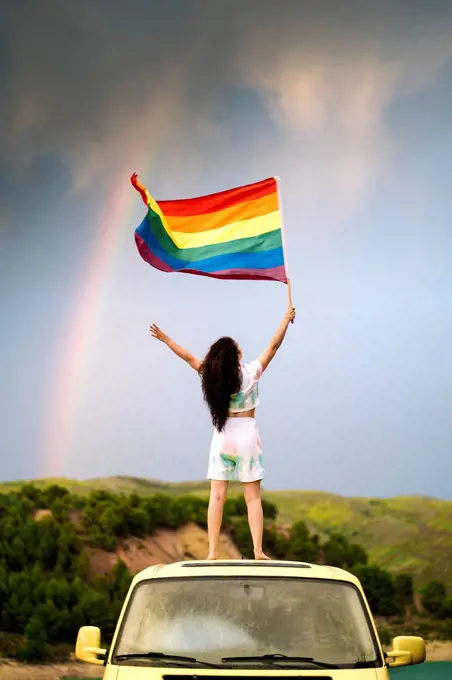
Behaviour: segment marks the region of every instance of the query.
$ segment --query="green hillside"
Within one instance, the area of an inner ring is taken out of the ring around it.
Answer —
[[[325,537],[333,531],[337,531],[353,539],[368,551],[371,561],[394,572],[410,572],[419,586],[436,577],[452,588],[452,501],[445,501],[419,496],[406,496],[387,499],[349,498],[325,492],[293,491],[267,491],[265,497],[278,506],[280,513],[279,520],[281,524],[290,524],[299,519],[303,519],[311,529]],[[142,495],[161,493],[174,495],[192,493],[201,496],[208,495],[208,482],[193,482],[169,484],[153,480],[123,476],[82,481],[67,479],[55,479],[33,480],[34,485],[44,487],[55,483],[67,487],[72,493],[83,494],[95,489],[102,489],[117,493],[136,493]],[[21,486],[23,482],[0,484],[0,493]],[[239,486],[232,486],[231,493],[239,492]]]
[[[114,476],[116,477],[96,478],[85,480],[77,480],[66,478],[51,478],[31,480],[20,480],[12,482],[0,483],[0,493],[20,488],[25,483],[31,483],[37,487],[44,488],[53,485],[63,486],[75,494],[86,494],[93,490],[105,490],[114,493],[136,493],[142,495],[161,493],[171,495],[177,495],[183,493],[192,493],[197,494],[208,493],[209,488],[207,482],[165,483],[155,480],[126,476]]]

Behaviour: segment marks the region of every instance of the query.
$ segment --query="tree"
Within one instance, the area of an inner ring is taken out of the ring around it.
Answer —
[[[24,627],[33,614],[34,609],[33,584],[27,572],[9,572],[7,579],[7,594],[5,600],[2,604],[3,612],[3,619],[6,619],[6,628],[7,632],[22,633]]]
[[[229,498],[226,501],[224,509],[224,514],[228,516],[247,516],[247,505],[243,494],[238,496]],[[275,520],[278,514],[276,505],[262,497],[262,506],[264,518],[270,520]]]
[[[446,586],[441,582],[437,580],[430,581],[425,588],[422,597],[422,602],[425,609],[431,614],[441,616],[444,610],[444,606],[447,598],[447,593]]]
[[[40,619],[36,616],[33,616],[29,621],[25,628],[25,637],[23,645],[19,648],[19,658],[23,661],[27,661],[34,662],[43,660],[45,658],[47,650],[47,637],[44,625]]]
[[[254,553],[252,540],[247,518],[245,517],[238,517],[234,519],[231,527],[231,531],[234,542],[244,558],[251,559],[254,557]]]
[[[49,597],[45,603],[39,604],[36,609],[37,616],[45,628],[46,634],[49,640],[56,641],[64,641],[64,633],[67,631],[63,629],[67,626],[67,620],[64,620],[64,616],[62,613],[63,606],[58,607]]]
[[[289,542],[287,538],[275,529],[264,527],[263,540],[264,552],[268,552],[277,559],[285,559],[286,555],[287,555]]]
[[[319,554],[318,541],[316,536],[311,537],[308,529],[306,525],[303,521],[298,521],[292,526],[288,542],[288,547],[286,557],[287,560],[303,561],[313,563],[317,562]]]
[[[38,531],[38,543],[35,558],[41,562],[45,571],[49,571],[53,570],[57,562],[58,556],[58,539],[60,531],[60,525],[52,517],[48,517],[39,522]]]
[[[113,617],[108,595],[91,587],[87,587],[83,592],[78,603],[74,606],[73,611],[74,618],[85,622],[85,625],[90,625],[97,626],[104,630],[112,629],[116,622],[114,615]]]
[[[119,559],[116,563],[112,570],[111,577],[111,586],[110,590],[111,596],[114,599],[124,600],[128,591],[132,580],[132,576],[124,562]]]
[[[272,520],[276,520],[278,515],[278,511],[277,506],[273,503],[263,498],[262,501],[263,514],[265,519]]]
[[[32,484],[28,483],[21,486],[17,494],[18,497],[23,501],[28,500],[34,509],[42,507],[43,503],[43,492]]]
[[[192,496],[190,498],[189,505],[190,517],[191,521],[197,524],[202,527],[207,528],[207,519],[208,501],[205,499]]]
[[[345,536],[334,532],[330,537],[327,543],[322,546],[322,550],[325,562],[328,565],[346,569],[349,569],[359,564],[367,564],[368,558],[366,551],[358,544],[349,542]]]
[[[395,575],[394,579],[395,599],[400,606],[406,606],[412,604],[413,600],[413,580],[410,574],[403,573]]]
[[[448,597],[444,602],[443,606],[441,610],[441,618],[448,619],[449,619],[448,624],[452,634],[452,597]],[[447,639],[452,639],[452,636],[451,637]]]
[[[398,613],[398,608],[395,602],[395,590],[393,581],[391,575],[386,571],[377,566],[363,565],[357,565],[352,571],[360,581],[365,593],[371,609],[374,615],[385,616],[389,616]]]
[[[162,494],[156,494],[146,500],[146,507],[149,517],[151,531],[158,527],[168,527],[169,508],[171,500],[169,497]]]
[[[69,498],[70,494],[69,490],[64,487],[57,485],[53,484],[48,487],[43,493],[44,501],[44,507],[49,508],[51,507],[52,503],[58,499]]]
[[[10,547],[8,559],[10,569],[16,571],[22,571],[27,563],[27,554],[26,547],[24,543],[18,535],[16,535],[10,544]]]
[[[181,526],[191,520],[190,512],[190,508],[187,508],[187,503],[186,499],[180,497],[178,498],[172,498],[167,509],[167,514],[166,523],[169,528],[175,529]]]
[[[247,509],[245,500],[243,495],[239,496],[232,496],[226,500],[224,507],[224,517],[226,518],[243,516],[247,516]]]

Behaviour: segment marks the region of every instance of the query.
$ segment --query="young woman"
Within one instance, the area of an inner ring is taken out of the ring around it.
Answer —
[[[261,376],[268,366],[282,343],[289,325],[295,318],[295,308],[289,308],[268,347],[257,359],[247,364],[242,364],[242,352],[236,341],[229,337],[222,337],[212,345],[202,361],[177,344],[154,324],[150,326],[151,335],[164,343],[178,356],[200,374],[204,398],[209,408],[214,426],[207,477],[212,483],[208,511],[209,559],[216,560],[224,505],[227,494],[228,482],[236,477],[243,483],[245,500],[247,504],[249,524],[253,542],[255,559],[262,560],[269,559],[262,550],[263,520],[260,486],[264,473],[262,466],[262,449],[255,418],[255,409],[259,402],[258,385]]]

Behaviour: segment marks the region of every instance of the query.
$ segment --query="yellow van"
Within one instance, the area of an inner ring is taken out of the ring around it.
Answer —
[[[228,561],[193,561],[149,567],[135,576],[124,604],[110,648],[101,649],[101,630],[88,625],[79,630],[76,646],[76,657],[84,661],[105,666],[103,680],[185,680],[189,678],[212,680],[227,678],[266,678],[289,677],[322,680],[389,680],[388,667],[417,664],[425,661],[425,644],[422,638],[405,636],[394,638],[391,652],[383,652],[372,615],[359,580],[342,569],[297,562],[232,560]]]

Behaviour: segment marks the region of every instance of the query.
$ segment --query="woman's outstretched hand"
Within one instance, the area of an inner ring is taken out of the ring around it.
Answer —
[[[201,364],[200,360],[193,356],[190,352],[179,345],[172,339],[162,331],[160,329],[156,324],[152,324],[150,327],[151,336],[164,343],[173,352],[180,358],[187,362],[192,368],[199,372]]]
[[[168,338],[168,336],[155,324],[150,325],[150,330],[151,336],[165,343],[167,342]]]

